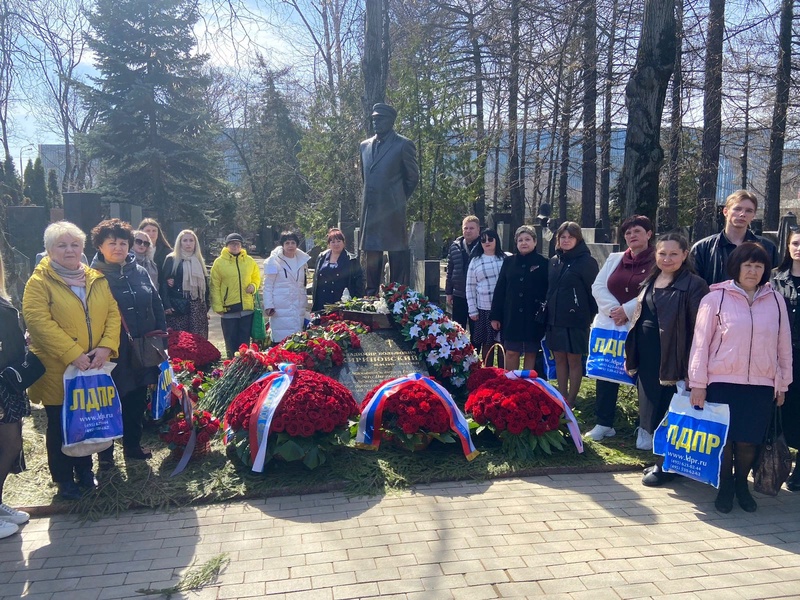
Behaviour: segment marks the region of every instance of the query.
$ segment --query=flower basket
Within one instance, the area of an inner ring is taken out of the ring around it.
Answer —
[[[210,451],[210,442],[220,429],[220,421],[207,411],[195,409],[187,418],[184,412],[179,413],[164,425],[159,435],[162,440],[167,443],[172,450],[172,456],[180,460],[189,442],[193,429],[196,434],[195,446],[191,458],[197,458],[207,455]]]
[[[425,450],[433,439],[446,443],[455,443],[459,438],[467,459],[471,460],[478,454],[470,438],[466,420],[447,391],[432,379],[418,374],[384,381],[368,392],[361,404],[361,415],[357,430],[357,446],[364,448],[378,449],[382,438],[397,446],[413,452]]]
[[[301,461],[308,469],[313,469],[326,462],[326,454],[335,446],[349,443],[349,419],[358,414],[358,407],[350,391],[340,383],[322,374],[306,370],[297,370],[291,374],[291,381],[278,402],[271,417],[264,459],[264,465],[274,458],[288,462]],[[254,459],[260,443],[263,439],[262,406],[262,393],[275,384],[273,376],[256,382],[235,397],[226,414],[226,442],[233,445],[235,455],[241,463],[255,469],[259,466]],[[294,369],[294,364],[287,367],[281,365],[282,370],[287,373]]]
[[[193,460],[201,458],[209,454],[211,450],[211,445],[209,440],[203,444],[196,443],[195,447],[192,453],[191,459]],[[177,446],[171,450],[170,458],[179,461],[182,457],[185,450],[185,446]]]
[[[553,450],[562,450],[565,446],[565,439],[560,426],[566,423],[564,410],[560,402],[547,389],[520,378],[498,377],[493,373],[484,373],[484,382],[469,395],[465,409],[472,416],[471,428],[478,434],[487,429],[496,435],[502,442],[502,450],[510,459],[529,460],[542,453],[550,455]]]

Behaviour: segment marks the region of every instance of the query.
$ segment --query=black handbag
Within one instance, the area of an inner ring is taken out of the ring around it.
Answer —
[[[163,361],[169,359],[164,348],[164,339],[168,334],[159,330],[149,332],[140,337],[133,337],[131,334],[124,317],[121,317],[122,323],[125,330],[131,349],[133,367],[139,369],[154,367],[159,366]]]
[[[0,376],[7,385],[14,391],[21,394],[38,380],[45,373],[46,369],[40,360],[35,354],[28,350],[22,360],[7,366],[0,374]]]
[[[170,296],[169,301],[174,314],[182,316],[189,314],[189,299],[182,296]]]
[[[534,317],[534,322],[541,325],[546,325],[547,323],[548,312],[547,311],[547,301],[540,303],[535,312]]]
[[[754,471],[754,490],[767,495],[776,496],[784,482],[788,479],[792,463],[791,454],[782,432],[781,410],[777,405],[774,409],[773,422],[767,433],[765,441],[762,447],[758,464]]]
[[[30,404],[27,396],[24,391],[19,392],[9,386],[3,378],[0,382],[0,423],[14,423],[19,421],[24,417],[30,415]]]

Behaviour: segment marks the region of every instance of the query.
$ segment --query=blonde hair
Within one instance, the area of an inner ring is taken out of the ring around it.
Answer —
[[[45,250],[49,253],[54,247],[56,243],[62,236],[67,235],[75,239],[80,241],[82,245],[85,245],[87,235],[76,225],[68,221],[59,221],[49,225],[44,231],[43,240]]]
[[[0,297],[5,298],[3,299],[9,300],[9,296],[6,290],[5,283],[5,270],[3,261],[0,255]]]
[[[462,221],[462,227],[466,225],[467,223],[472,222],[476,223],[479,229],[480,229],[480,221],[478,217],[474,215],[467,215]]]
[[[173,262],[172,273],[174,274],[177,270],[177,268],[180,263],[180,258],[181,248],[180,244],[181,240],[184,235],[191,235],[195,242],[194,256],[199,260],[201,265],[205,266],[205,262],[200,247],[199,240],[195,232],[189,229],[185,229],[180,232],[176,238],[174,248],[166,257],[173,257]]]
[[[135,255],[134,245],[135,247],[135,240],[137,239],[137,235],[143,236],[150,244],[147,248],[146,257],[151,260],[154,259],[155,251],[155,246],[147,233],[142,230],[134,230],[132,233],[134,240],[131,250]]]
[[[727,197],[724,208],[727,209],[731,208],[733,205],[742,201],[749,201],[753,203],[756,210],[758,210],[758,199],[753,193],[743,189],[741,189],[734,192]]]

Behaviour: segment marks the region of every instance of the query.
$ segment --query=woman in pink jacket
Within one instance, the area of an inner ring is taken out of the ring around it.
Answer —
[[[700,304],[690,356],[689,375],[692,405],[701,409],[706,401],[730,405],[730,425],[727,442],[724,448],[720,476],[720,486],[715,505],[718,511],[727,513],[732,510],[734,494],[743,510],[753,513],[758,507],[749,491],[747,479],[764,438],[772,416],[773,405],[783,405],[784,394],[792,380],[792,357],[790,327],[785,302],[768,284],[771,267],[770,255],[759,243],[745,242],[732,252],[727,263],[727,272],[732,279],[712,286]]]

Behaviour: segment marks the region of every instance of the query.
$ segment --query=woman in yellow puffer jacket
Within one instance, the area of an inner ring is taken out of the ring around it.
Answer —
[[[26,285],[23,300],[23,314],[30,336],[30,349],[45,364],[46,372],[28,391],[31,401],[44,405],[48,419],[46,437],[48,463],[53,481],[59,486],[59,494],[66,499],[78,499],[82,489],[92,489],[96,486],[90,457],[69,457],[62,452],[61,408],[64,394],[63,375],[68,365],[72,364],[82,370],[101,367],[107,360],[117,357],[121,322],[117,305],[104,276],[80,262],[86,236],[75,224],[61,221],[50,225],[45,231],[44,240],[47,256],[38,264]]]
[[[221,316],[221,324],[228,358],[232,358],[242,344],[249,344],[255,304],[254,297],[261,284],[261,274],[256,262],[243,248],[243,237],[237,233],[231,233],[225,240],[225,246],[220,255],[214,262],[211,270],[209,287],[212,310]]]

